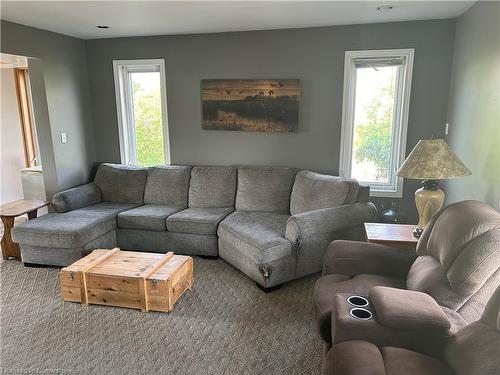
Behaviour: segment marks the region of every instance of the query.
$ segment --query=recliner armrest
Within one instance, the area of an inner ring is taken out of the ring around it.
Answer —
[[[331,243],[328,247],[323,264],[323,275],[332,274],[342,274],[350,276],[355,276],[361,274],[373,274],[397,277],[405,279],[411,266],[417,257],[415,252],[372,243],[352,241],[336,240]]]
[[[371,288],[369,293],[370,299],[374,307],[378,321],[381,325],[395,329],[419,331],[424,332],[433,332],[437,334],[448,334],[450,329],[450,322],[442,309],[433,298],[424,293],[387,287],[378,286]]]
[[[83,185],[60,192],[54,195],[51,202],[54,209],[57,213],[62,213],[74,210],[101,202],[101,191],[95,183],[92,182],[87,184]]]
[[[336,294],[333,299],[333,307],[331,315],[331,330],[332,344],[353,340],[367,340],[378,346],[388,346],[399,347],[417,351],[426,354],[434,355],[441,352],[447,339],[454,333],[448,328],[450,324],[447,318],[443,321],[441,314],[434,311],[435,306],[440,309],[432,299],[431,303],[432,307],[424,310],[429,310],[428,319],[418,319],[420,322],[410,322],[413,316],[409,313],[403,318],[396,319],[393,315],[388,315],[385,309],[381,309],[381,314],[386,316],[381,318],[372,298],[364,296],[368,303],[360,303],[356,301],[349,300],[350,294]],[[421,296],[416,296],[417,302],[422,302]],[[382,297],[375,293],[376,299]],[[429,319],[437,319],[429,323]],[[385,301],[389,307],[390,302]],[[393,288],[385,288],[394,290]]]

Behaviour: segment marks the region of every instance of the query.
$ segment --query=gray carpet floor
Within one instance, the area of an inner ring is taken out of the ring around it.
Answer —
[[[58,268],[27,268],[17,261],[5,261],[0,264],[1,278],[0,292],[1,312],[1,351],[0,374],[68,373],[74,374],[315,374],[321,372],[322,342],[315,330],[311,299],[315,276],[300,279],[287,284],[279,290],[266,294],[257,288],[251,280],[222,260],[206,260],[195,258],[195,284],[193,290],[182,296],[171,313],[144,313],[135,310],[93,305],[88,306],[62,301],[59,295]]]

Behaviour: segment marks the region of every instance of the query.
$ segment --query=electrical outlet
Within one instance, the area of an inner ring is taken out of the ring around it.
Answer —
[[[445,129],[444,134],[447,135],[449,134],[449,123],[445,123]]]
[[[60,136],[61,138],[61,143],[65,144],[66,142],[67,144],[67,134],[63,132],[63,134],[62,132]]]

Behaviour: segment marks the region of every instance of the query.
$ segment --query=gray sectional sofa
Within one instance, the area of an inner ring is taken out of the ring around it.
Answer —
[[[13,239],[20,243],[23,263],[65,266],[88,254],[92,249],[117,247],[130,250],[160,252],[173,251],[177,253],[213,257],[219,256],[252,278],[263,288],[270,288],[299,277],[320,271],[327,246],[334,239],[363,239],[362,223],[375,219],[376,209],[369,201],[369,187],[359,186],[356,181],[292,168],[272,167],[255,167],[163,166],[144,168],[104,163],[100,165],[92,182],[56,194],[51,202],[54,212],[16,226],[13,230]]]

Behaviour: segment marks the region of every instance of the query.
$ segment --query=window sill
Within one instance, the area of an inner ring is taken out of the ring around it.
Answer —
[[[370,190],[370,197],[392,198],[402,198],[402,191],[392,191],[378,190],[374,190],[372,187]]]

